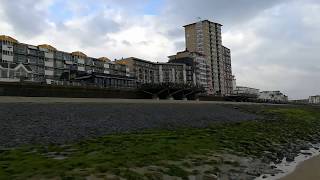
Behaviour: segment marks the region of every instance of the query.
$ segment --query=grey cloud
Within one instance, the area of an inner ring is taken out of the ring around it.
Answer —
[[[285,0],[267,0],[269,1],[261,0],[257,1],[257,0],[204,0],[179,0],[171,1],[167,0],[168,4],[164,12],[166,14],[172,15],[174,18],[179,19],[184,21],[184,23],[195,21],[199,17],[206,19],[214,20],[223,24],[234,24],[239,23],[245,21],[254,17],[262,11],[280,3],[287,1]]]
[[[88,47],[89,46],[98,46],[102,43],[107,41],[110,40],[106,35],[110,33],[116,32],[120,30],[121,25],[120,24],[116,22],[110,17],[105,16],[104,12],[102,11],[101,11],[92,16],[86,17],[86,18],[81,25],[81,27],[75,27],[68,25],[59,26],[58,31],[66,32],[72,36],[77,37],[79,38],[80,46],[84,48]]]
[[[315,26],[311,28],[305,25],[303,21],[309,14],[300,10],[307,7],[299,3],[289,3],[285,6],[282,6],[277,9],[278,13],[268,12],[255,19],[234,27],[236,29],[240,29],[244,32],[251,30],[257,37],[256,41],[261,41],[257,47],[249,53],[239,53],[246,50],[238,46],[233,58],[234,66],[234,71],[238,77],[240,83],[263,89],[277,88],[288,93],[291,98],[306,98],[310,95],[320,93],[320,84],[317,82],[320,76],[320,66],[317,54],[320,46],[320,41],[314,40],[319,38],[316,34],[315,27],[319,32],[320,28]],[[256,70],[260,67],[270,67],[264,69],[265,72]],[[254,39],[246,43],[254,43]],[[273,67],[282,67],[278,69]],[[231,47],[232,50],[232,42]]]
[[[177,41],[174,43],[176,48],[178,51],[182,51],[186,49],[185,44],[185,42],[183,41]]]
[[[124,40],[123,42],[122,40],[122,44],[126,45],[127,46],[131,46],[131,43],[128,41]]]
[[[40,3],[36,0],[2,0],[1,3],[0,7],[4,12],[4,17],[7,22],[12,26],[15,32],[21,35],[28,37],[36,36],[38,34],[42,32],[47,28],[49,27],[49,26],[46,21],[46,9],[40,9],[35,7]]]

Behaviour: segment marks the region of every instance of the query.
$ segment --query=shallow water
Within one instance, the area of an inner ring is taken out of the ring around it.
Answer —
[[[269,174],[265,175],[261,175],[260,177],[256,178],[256,180],[276,180],[284,177],[293,172],[295,172],[294,171],[298,165],[307,160],[320,155],[320,151],[314,148],[320,148],[320,144],[316,144],[318,145],[313,145],[313,148],[309,149],[311,150],[307,150],[301,151],[301,152],[295,159],[295,161],[291,162],[287,162],[285,157],[280,164],[270,164],[276,166],[278,170],[282,171],[282,173],[277,174],[273,176]],[[313,155],[306,155],[301,153],[310,153]],[[265,178],[262,177],[267,177]]]

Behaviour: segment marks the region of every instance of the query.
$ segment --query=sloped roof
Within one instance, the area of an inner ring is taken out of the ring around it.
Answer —
[[[101,58],[97,58],[102,61],[108,62],[112,61],[108,58],[106,57],[99,57]]]
[[[14,69],[18,67],[18,66],[22,66],[29,71],[31,71],[33,70],[29,67],[31,66],[21,64],[20,62],[20,64],[12,63],[8,64],[10,63],[0,63],[0,66],[3,68],[7,69],[9,65],[10,67],[10,69]]]
[[[4,35],[0,35],[0,41],[8,41],[12,43],[17,43],[19,42],[15,39],[9,36]]]
[[[43,48],[54,51],[58,50],[56,48],[50,45],[46,44],[40,44],[42,45],[38,45],[38,47]]]
[[[82,52],[78,51],[73,52],[71,54],[75,56],[78,56],[86,58],[88,56]]]

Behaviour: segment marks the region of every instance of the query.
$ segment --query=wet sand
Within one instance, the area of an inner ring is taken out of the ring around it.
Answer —
[[[320,156],[316,156],[316,157],[310,159],[304,162],[303,162],[299,165],[298,166],[295,171],[281,179],[279,180],[320,180]]]

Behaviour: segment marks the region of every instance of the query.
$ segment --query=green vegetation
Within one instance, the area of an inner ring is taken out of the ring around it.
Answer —
[[[242,106],[240,110],[256,113],[264,116],[263,120],[252,121],[248,121],[237,123],[232,123],[214,124],[210,127],[203,129],[180,129],[173,131],[149,131],[141,133],[121,134],[110,135],[94,139],[83,141],[79,143],[66,146],[30,146],[4,151],[0,151],[0,179],[7,179],[48,178],[60,177],[62,179],[81,179],[87,176],[110,174],[117,175],[129,179],[141,179],[142,175],[129,169],[151,165],[159,165],[163,166],[167,169],[164,173],[175,176],[185,177],[193,172],[188,172],[175,165],[165,164],[166,160],[177,161],[197,155],[203,156],[217,152],[227,151],[231,153],[245,155],[256,156],[260,157],[264,151],[277,151],[282,145],[299,140],[311,140],[313,135],[319,135],[320,123],[320,108],[304,106],[291,107],[287,106],[268,107],[264,106]]]

